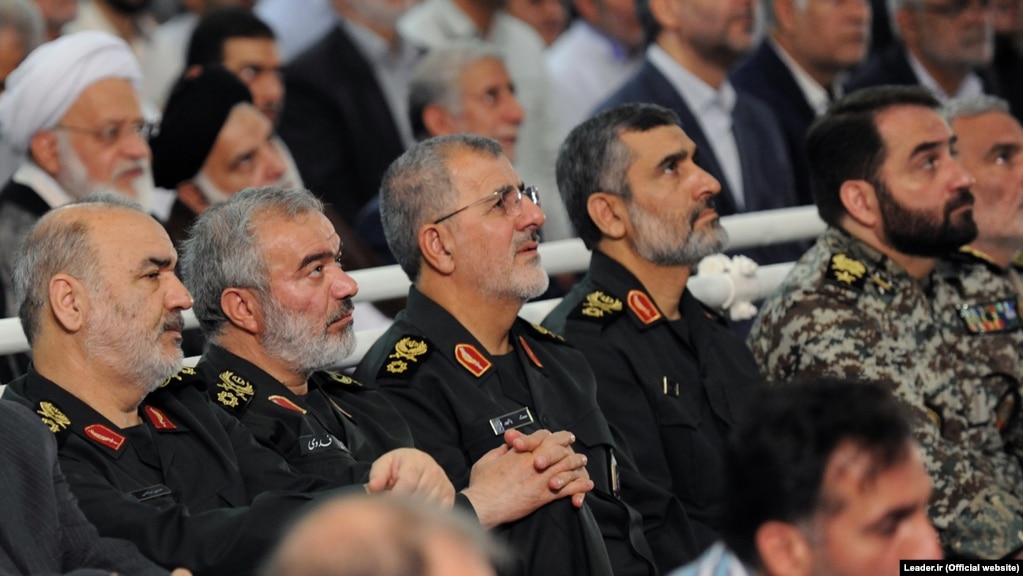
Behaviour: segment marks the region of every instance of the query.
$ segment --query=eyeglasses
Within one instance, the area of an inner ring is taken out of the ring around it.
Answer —
[[[977,8],[981,11],[988,10],[990,6],[990,0],[953,0],[947,3],[936,4],[920,3],[919,8],[934,15],[951,19],[955,19],[959,17],[968,10],[972,8]]]
[[[104,146],[111,146],[117,143],[128,134],[132,134],[144,140],[148,140],[153,130],[153,124],[140,120],[129,123],[123,122],[104,126],[100,128],[90,128],[62,125],[58,125],[53,129],[58,129],[87,134],[91,136]]]
[[[536,205],[540,206],[539,191],[534,185],[529,187],[501,189],[476,200],[432,222],[437,224],[475,206],[496,200],[494,208],[501,207],[504,211],[506,216],[514,218],[521,214],[522,210],[521,200],[524,195]]]

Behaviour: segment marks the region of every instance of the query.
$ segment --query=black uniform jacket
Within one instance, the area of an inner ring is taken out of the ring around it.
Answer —
[[[195,368],[195,377],[205,382],[211,400],[239,418],[260,442],[281,455],[296,469],[352,484],[366,482],[373,461],[386,452],[397,448],[414,446],[411,433],[401,416],[387,398],[380,392],[362,385],[347,375],[333,372],[317,372],[309,379],[307,395],[297,396],[276,379],[248,361],[216,345],[212,345]],[[238,381],[252,388],[252,393],[239,396],[231,391]]]
[[[762,381],[755,360],[743,340],[685,290],[679,303],[680,320],[668,321],[638,280],[628,270],[601,252],[593,252],[588,274],[545,319],[544,326],[561,333],[588,358],[597,379],[597,398],[610,423],[625,437],[641,474],[661,488],[680,498],[693,524],[701,548],[709,546],[717,537],[724,494],[723,450],[727,434],[746,409],[749,397]]]
[[[498,377],[497,358],[490,357],[482,345],[449,313],[414,288],[410,290],[408,307],[371,349],[355,374],[360,381],[377,383],[390,396],[411,427],[418,446],[432,454],[445,469],[457,487],[466,485],[472,464],[491,449],[502,444],[504,427],[519,427],[525,434],[540,429],[572,431],[577,439],[574,449],[588,456],[588,471],[596,487],[586,498],[603,535],[615,574],[652,573],[651,559],[656,558],[656,567],[665,570],[682,564],[695,553],[692,532],[682,507],[671,497],[659,499],[651,484],[636,474],[629,455],[616,440],[596,402],[593,375],[583,356],[564,343],[563,338],[519,319],[509,332],[518,368],[525,381]]]
[[[172,378],[168,384],[148,395],[138,409],[143,424],[122,430],[63,389],[31,369],[27,375],[12,382],[3,396],[28,406],[55,432],[58,441],[59,461],[83,512],[104,536],[122,537],[135,543],[144,555],[166,567],[187,567],[197,575],[250,574],[269,551],[289,518],[314,498],[312,492],[332,488],[335,484],[315,476],[297,474],[280,456],[259,445],[238,420],[210,403],[204,390]]]

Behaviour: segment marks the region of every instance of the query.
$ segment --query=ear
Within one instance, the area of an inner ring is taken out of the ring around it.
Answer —
[[[429,134],[436,136],[451,134],[455,133],[459,131],[455,125],[456,123],[454,118],[447,110],[436,104],[430,104],[425,107],[423,111],[423,122],[425,127]]]
[[[771,0],[773,4],[776,22],[779,29],[786,32],[789,32],[794,29],[795,25],[796,9],[794,0]]]
[[[221,295],[220,302],[221,309],[231,324],[242,331],[252,334],[260,334],[263,330],[263,312],[255,292],[247,288],[230,287],[224,290]]]
[[[56,134],[52,131],[48,130],[44,130],[36,133],[29,142],[29,150],[34,161],[49,174],[54,177],[58,174],[60,166],[57,138]]]
[[[799,529],[788,523],[776,521],[768,521],[761,525],[757,530],[754,538],[756,547],[765,568],[765,572],[774,576],[810,576],[813,565],[813,556],[810,544]]]
[[[211,205],[193,181],[187,181],[179,184],[177,190],[179,200],[195,214],[200,214]]]
[[[916,31],[916,16],[912,9],[908,6],[904,6],[896,11],[895,18],[899,33],[907,44],[915,45],[917,40]]]
[[[83,284],[76,278],[64,273],[59,273],[50,280],[48,287],[49,304],[56,322],[66,331],[70,333],[76,333],[84,327],[89,306],[88,294]]]
[[[677,30],[681,23],[675,8],[675,4],[677,0],[649,0],[649,9],[654,19],[662,29],[669,30]]]
[[[443,275],[449,275],[454,271],[455,267],[454,255],[452,254],[453,238],[444,226],[429,223],[421,228],[418,235],[418,242],[425,261],[429,266]]]
[[[627,233],[627,211],[624,204],[624,200],[619,196],[604,192],[597,192],[589,196],[587,200],[587,212],[593,222],[603,235],[615,240],[621,240]]]
[[[876,191],[873,185],[864,180],[850,180],[844,182],[840,189],[840,199],[850,217],[864,227],[872,228],[879,223],[881,218]]]

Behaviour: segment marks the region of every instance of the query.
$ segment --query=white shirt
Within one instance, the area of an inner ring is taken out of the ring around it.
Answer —
[[[631,55],[619,44],[579,18],[555,42],[547,51],[547,63],[550,74],[551,88],[558,114],[558,142],[562,141],[573,128],[591,115],[594,109],[636,73],[643,62],[642,51]]]
[[[501,51],[507,68],[516,88],[516,95],[524,112],[524,120],[519,129],[515,166],[519,175],[527,185],[539,186],[542,194],[543,209],[547,218],[543,231],[545,240],[565,239],[574,236],[558,192],[554,175],[554,164],[557,152],[556,124],[544,56],[545,45],[539,34],[528,25],[502,11],[498,11],[493,20],[490,31],[485,38],[472,20],[450,0],[425,0],[404,14],[397,26],[406,38],[427,47],[438,47],[451,40],[463,38],[479,38],[491,42]]]
[[[826,89],[810,76],[772,37],[767,37],[770,44],[791,74],[807,102],[819,117],[826,112],[831,102],[829,95]],[[835,99],[841,97],[842,93],[841,75],[832,83],[832,89]]]
[[[720,164],[739,211],[745,208],[741,162],[732,126],[733,122],[732,116],[737,96],[733,87],[727,79],[717,91],[679,64],[655,43],[647,49],[647,57],[656,68],[662,73],[679,94],[691,111],[708,141],[716,158]]]
[[[388,43],[374,32],[352,21],[341,19],[340,24],[358,50],[366,59],[371,66],[374,76],[384,95],[404,145],[408,149],[415,141],[412,132],[408,109],[409,82],[413,69],[420,59],[421,52],[399,36],[397,51],[392,51]]]
[[[960,84],[955,94],[947,95],[934,78],[930,75],[922,64],[910,50],[905,51],[910,66],[920,83],[927,88],[938,98],[943,101],[953,98],[969,98],[984,95],[983,84],[979,76],[973,71],[969,72]]]
[[[35,191],[47,204],[51,209],[59,207],[71,202],[75,199],[64,190],[54,178],[31,160],[25,160],[18,168],[12,176],[14,182],[27,186]]]
[[[188,45],[199,20],[199,16],[195,13],[185,12],[175,16],[154,30],[151,47],[146,54],[146,60],[140,62],[143,72],[142,97],[162,110],[165,105],[174,84],[183,72]]]

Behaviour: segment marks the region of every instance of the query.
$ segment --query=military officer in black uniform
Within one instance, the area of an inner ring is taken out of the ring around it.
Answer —
[[[369,491],[409,492],[450,505],[454,492],[451,482],[430,455],[414,448],[411,433],[401,416],[380,391],[366,387],[346,375],[324,370],[348,357],[354,344],[351,300],[358,286],[339,266],[339,239],[323,212],[323,205],[308,191],[271,187],[245,190],[201,215],[183,247],[182,273],[196,298],[196,314],[212,345],[190,378],[204,383],[212,401],[240,419],[259,441],[283,456],[297,469],[350,483],[366,483]],[[567,496],[580,498],[590,486],[582,457],[568,450],[570,434],[515,438],[523,452],[488,459],[475,468],[473,480],[458,497],[463,506],[472,509],[485,526],[515,521],[546,501]],[[543,458],[547,467],[539,474],[534,467],[533,458]],[[549,482],[560,482],[565,488],[551,492]]]
[[[258,445],[237,420],[210,404],[204,391],[172,377],[181,362],[181,311],[190,307],[191,297],[173,273],[177,254],[159,222],[126,201],[113,197],[61,207],[44,216],[28,237],[15,272],[20,316],[34,356],[31,372],[9,385],[4,396],[28,407],[56,434],[60,464],[82,511],[103,536],[120,537],[134,542],[143,554],[162,566],[184,566],[197,575],[251,574],[290,517],[315,498],[331,494],[338,483],[296,473],[278,455]],[[235,383],[234,391],[242,393],[245,387]]]
[[[566,429],[576,436],[576,449],[587,455],[589,473],[597,487],[586,498],[600,525],[615,574],[651,574],[680,565],[695,552],[690,526],[679,501],[637,474],[628,452],[614,436],[596,402],[594,377],[584,358],[558,336],[516,318],[523,302],[544,292],[548,281],[537,254],[537,231],[544,221],[534,188],[525,188],[495,142],[474,136],[460,135],[432,139],[417,145],[390,166],[381,191],[381,209],[388,242],[399,263],[413,281],[407,308],[371,349],[355,373],[358,380],[380,386],[406,418],[418,446],[432,454],[458,486],[465,484],[473,461],[500,443],[504,429]]]
[[[753,388],[760,384],[759,369],[744,342],[685,288],[693,267],[703,257],[720,251],[728,239],[713,208],[713,197],[721,190],[718,182],[695,163],[697,151],[673,112],[652,104],[624,105],[591,118],[574,129],[561,148],[557,163],[558,186],[577,232],[593,254],[587,275],[546,318],[543,325],[563,335],[588,358],[597,379],[597,399],[610,423],[620,431],[632,450],[638,469],[661,488],[675,494],[685,506],[701,549],[717,539],[723,501],[723,453],[725,436],[742,415]]]

